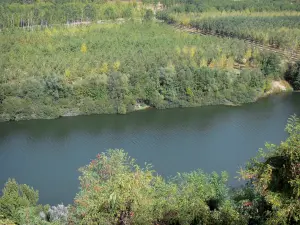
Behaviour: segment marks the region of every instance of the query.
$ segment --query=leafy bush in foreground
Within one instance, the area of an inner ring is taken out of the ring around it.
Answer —
[[[201,223],[210,224],[240,224],[241,220],[239,215],[232,206],[228,198],[228,190],[225,184],[227,180],[227,176],[225,173],[220,176],[215,173],[208,175],[201,171],[197,171],[190,173],[180,174],[167,182],[161,177],[156,174],[147,163],[144,169],[140,168],[123,150],[109,150],[108,152],[100,155],[88,165],[80,169],[82,176],[80,176],[80,190],[75,199],[75,204],[72,210],[74,213],[73,221],[82,224],[151,224],[155,223],[162,224],[197,224]]]
[[[21,223],[21,215],[19,214],[19,210],[22,209],[34,206],[36,206],[38,199],[38,191],[36,191],[32,188],[24,184],[19,185],[14,179],[9,179],[5,185],[4,189],[2,191],[2,195],[0,199],[0,215],[5,217],[3,218],[8,219],[9,219],[17,223]]]
[[[246,169],[241,171],[241,174],[243,178],[248,180],[253,186],[253,191],[257,192],[262,198],[263,201],[258,205],[263,211],[260,216],[265,218],[265,224],[273,225],[290,224],[300,224],[300,147],[300,122],[298,117],[294,116],[290,118],[286,127],[289,137],[283,142],[277,146],[273,144],[266,144],[267,151],[261,150],[259,155],[248,163]]]

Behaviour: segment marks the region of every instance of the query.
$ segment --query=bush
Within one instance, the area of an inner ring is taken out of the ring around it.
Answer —
[[[285,79],[291,84],[295,91],[296,90],[300,90],[300,62],[296,62],[295,64],[289,65],[289,67],[285,74]]]
[[[49,216],[49,220],[50,222],[54,222],[67,223],[68,215],[68,208],[63,205],[64,204],[60,204],[57,206],[52,206],[48,211]]]
[[[220,176],[215,173],[208,175],[200,171],[190,173],[180,174],[167,182],[161,177],[156,175],[149,164],[146,164],[145,168],[141,168],[136,164],[134,159],[130,158],[123,150],[110,150],[106,153],[100,154],[88,165],[80,169],[81,175],[79,179],[81,188],[80,192],[75,196],[75,204],[71,211],[73,220],[78,221],[82,224],[151,224],[155,223],[170,224],[196,224],[200,223],[209,224],[241,224],[241,218],[231,205],[228,196],[228,190],[225,184],[228,176],[224,173]]]
[[[53,75],[47,75],[45,78],[45,85],[47,93],[56,99],[67,97],[70,94],[71,88],[63,78],[62,76],[55,74],[51,74]]]
[[[281,61],[279,57],[273,53],[269,53],[271,54],[267,54],[263,55],[263,56],[261,64],[261,69],[262,73],[266,76],[274,76],[275,78],[279,76],[280,75],[281,67],[280,68]]]
[[[152,10],[151,9],[147,9],[145,15],[144,16],[144,20],[147,21],[151,21],[153,19],[154,15]]]
[[[288,121],[286,128],[289,136],[286,140],[279,145],[270,144],[266,144],[267,151],[260,150],[260,152],[257,157],[253,159],[247,164],[246,169],[241,171],[241,176],[253,184],[254,191],[260,195],[263,200],[258,207],[262,209],[262,215],[267,215],[266,224],[278,225],[281,224],[298,224],[300,220],[300,152],[299,148],[300,144],[300,121],[296,116],[292,116]]]
[[[0,199],[0,215],[1,215],[6,219],[13,221],[16,223],[20,224],[21,222],[20,210],[25,209],[30,207],[34,207],[37,205],[38,197],[39,196],[38,191],[36,191],[31,187],[28,186],[24,184],[19,185],[14,179],[9,179],[6,183],[4,188],[2,191],[3,194]]]

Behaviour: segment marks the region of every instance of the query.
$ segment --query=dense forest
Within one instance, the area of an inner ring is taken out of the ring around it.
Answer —
[[[21,30],[5,30],[0,35],[0,47],[2,51],[0,58],[0,113],[3,120],[15,120],[35,118],[53,118],[65,115],[104,113],[125,113],[135,110],[136,103],[143,103],[158,108],[180,107],[215,104],[237,104],[255,101],[268,87],[268,79],[281,78],[283,66],[279,57],[273,54],[262,53],[255,49],[249,48],[243,41],[210,37],[195,36],[175,31],[167,25],[144,21],[144,22],[130,22],[123,24],[109,24],[64,28],[49,28],[33,32]]]
[[[286,140],[278,145],[266,144],[266,150],[260,150],[258,156],[250,160],[244,169],[239,172],[241,178],[246,180],[246,184],[242,188],[230,189],[227,185],[228,176],[226,172],[207,174],[200,170],[187,173],[180,173],[174,177],[166,179],[158,175],[148,163],[142,168],[122,150],[111,150],[100,154],[85,167],[80,168],[80,189],[75,198],[73,204],[68,206],[60,205],[56,206],[38,205],[39,192],[26,185],[20,185],[13,179],[8,180],[3,190],[3,194],[0,198],[0,224],[73,224],[142,225],[154,224],[165,225],[195,225],[199,224],[216,225],[245,225],[249,224],[266,225],[298,225],[300,220],[300,153],[299,149],[300,143],[300,120],[294,116],[289,119],[286,129],[288,136]]]

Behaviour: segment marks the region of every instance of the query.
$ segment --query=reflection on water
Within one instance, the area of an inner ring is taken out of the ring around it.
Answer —
[[[240,107],[217,106],[162,110],[152,110],[141,111],[125,115],[98,115],[73,117],[54,120],[40,120],[0,123],[0,186],[2,187],[8,177],[15,177],[19,182],[28,184],[39,190],[41,203],[57,204],[61,202],[70,203],[78,189],[78,168],[88,163],[96,154],[109,148],[123,148],[142,165],[146,161],[153,164],[158,173],[167,176],[174,175],[178,172],[186,172],[200,168],[207,172],[227,170],[231,176],[230,185],[237,185],[238,181],[233,178],[238,170],[248,159],[256,154],[258,148],[263,146],[266,141],[278,143],[285,138],[284,127],[288,117],[292,114],[296,113],[300,114],[300,92],[286,95],[278,95],[263,99],[255,103],[244,105]]]

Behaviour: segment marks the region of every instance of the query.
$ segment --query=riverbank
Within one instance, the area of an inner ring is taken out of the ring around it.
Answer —
[[[267,83],[269,84],[266,84],[270,87],[267,87],[267,91],[264,93],[262,97],[265,97],[274,94],[276,94],[284,92],[292,92],[293,90],[292,86],[286,81],[284,80],[273,80]]]
[[[75,26],[69,29],[57,28],[51,28],[34,32],[16,30],[12,33],[4,33],[0,35],[0,48],[4,50],[0,57],[0,61],[6,62],[4,66],[0,68],[0,113],[2,121],[14,121],[34,119],[49,119],[67,116],[102,114],[124,114],[150,107],[161,109],[181,107],[191,107],[207,105],[237,105],[256,101],[261,94],[267,79],[271,79],[276,71],[280,71],[280,60],[272,55],[252,51],[243,41],[206,36],[196,36],[178,32],[166,24],[136,22],[128,22],[121,24],[96,24],[80,27]],[[246,62],[237,72],[233,67],[241,61]],[[136,106],[137,101],[148,104],[144,106]],[[19,52],[24,52],[23,57],[18,57]],[[39,62],[45,62],[41,68]]]
[[[153,108],[160,109],[143,103],[137,103],[132,106],[131,110],[125,113],[118,113],[117,111],[113,112],[93,113],[83,112],[78,109],[80,108],[76,108],[64,109],[58,110],[56,116],[48,116],[40,117],[34,114],[25,117],[21,115],[15,117],[13,121],[31,120],[40,119],[55,119],[63,117],[72,117],[86,115],[90,115],[113,114],[126,114],[131,113],[137,111],[147,110],[148,109]],[[255,102],[262,98],[268,97],[268,96],[277,94],[285,92],[289,92],[293,91],[292,87],[284,80],[278,81],[271,81],[270,85],[271,85],[270,89],[266,92],[261,94],[261,96],[257,97],[255,101],[251,102]],[[221,105],[238,107],[248,103],[237,104],[225,99],[224,101],[218,104],[208,104],[194,105],[196,104],[189,105],[185,105],[184,108],[195,107],[201,107],[210,105],[211,106],[223,106]],[[10,115],[4,114],[0,114],[0,123],[3,122],[12,121],[9,116]],[[174,108],[183,108],[183,106],[173,106],[167,107],[164,109]]]

